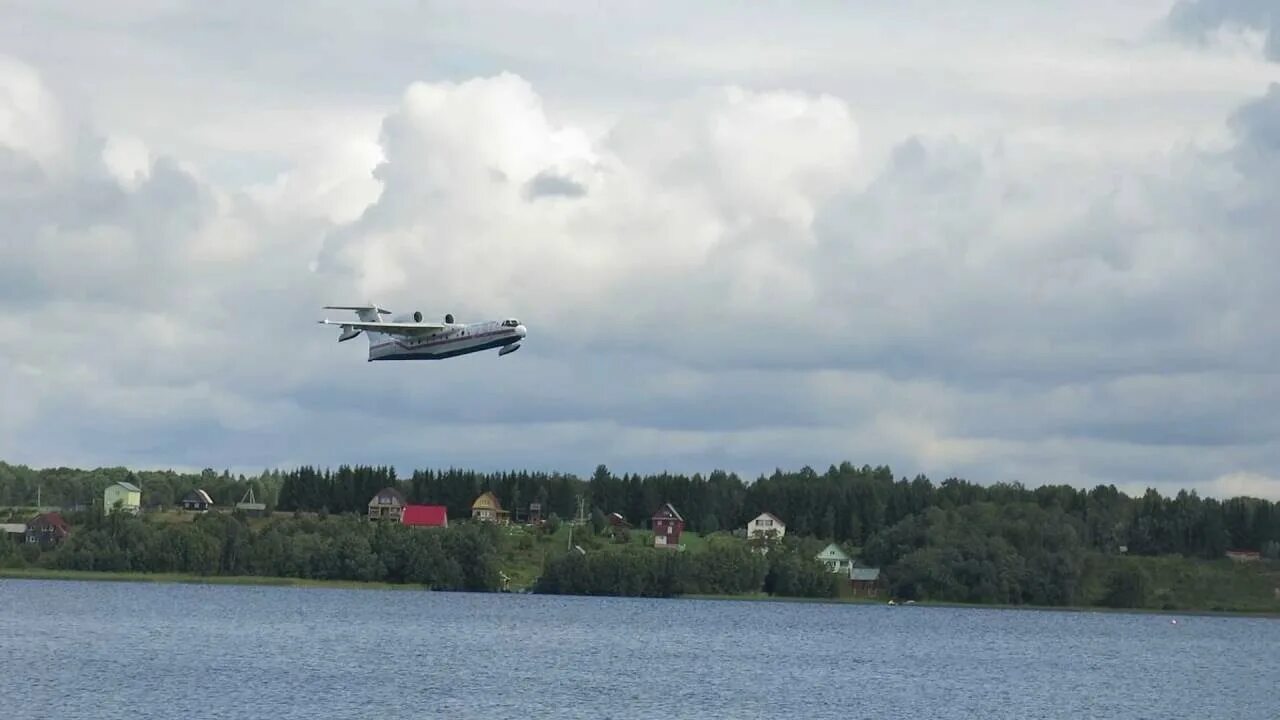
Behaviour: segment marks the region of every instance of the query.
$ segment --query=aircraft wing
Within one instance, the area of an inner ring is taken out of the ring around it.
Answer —
[[[347,331],[358,330],[411,337],[429,335],[444,329],[446,325],[435,323],[404,323],[382,322],[346,321],[332,321],[326,320],[317,321],[321,324],[336,325]]]

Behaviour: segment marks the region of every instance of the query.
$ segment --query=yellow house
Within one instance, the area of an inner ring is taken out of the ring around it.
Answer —
[[[104,512],[110,512],[118,503],[122,511],[138,514],[140,508],[140,488],[128,482],[117,482],[107,487],[104,492]]]
[[[509,511],[503,510],[496,496],[491,491],[486,491],[473,502],[472,509],[472,519],[477,521],[507,523],[509,519]]]

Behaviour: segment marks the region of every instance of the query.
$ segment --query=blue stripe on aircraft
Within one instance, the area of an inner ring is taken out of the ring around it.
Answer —
[[[444,359],[470,353],[483,351],[509,345],[522,340],[519,336],[501,338],[483,344],[452,350],[447,350],[436,352],[425,351],[405,353],[399,353],[370,358],[369,361],[403,360],[434,359]]]

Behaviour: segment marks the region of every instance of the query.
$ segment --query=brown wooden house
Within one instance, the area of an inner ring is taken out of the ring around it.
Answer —
[[[855,566],[850,568],[850,586],[853,595],[861,597],[873,597],[878,594],[880,583],[880,568],[859,567]]]
[[[680,539],[684,527],[685,521],[670,503],[665,503],[654,515],[651,520],[654,547],[679,549]]]
[[[27,543],[45,546],[56,545],[68,537],[70,530],[69,526],[59,513],[55,512],[39,514],[27,523],[25,537]]]
[[[507,524],[510,519],[510,512],[503,509],[494,492],[486,491],[479,496],[472,504],[472,519],[477,521]]]

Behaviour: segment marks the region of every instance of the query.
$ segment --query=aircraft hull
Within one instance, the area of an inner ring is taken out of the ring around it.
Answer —
[[[437,348],[424,347],[416,348],[395,343],[396,347],[390,351],[370,356],[369,361],[422,360],[434,360],[452,358],[467,354],[499,348],[504,348],[502,355],[511,350],[506,347],[519,342],[523,338],[513,335],[467,344],[457,344],[451,345],[443,343]]]

